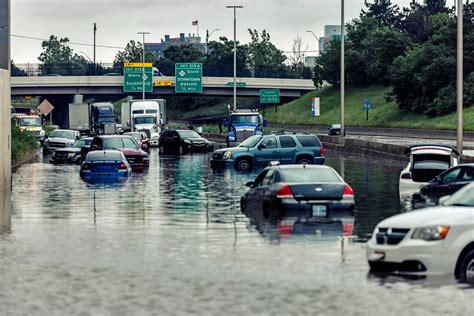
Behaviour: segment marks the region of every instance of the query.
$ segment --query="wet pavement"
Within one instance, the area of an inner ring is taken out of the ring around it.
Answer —
[[[363,240],[367,239],[377,222],[400,211],[398,179],[402,164],[367,158],[342,157],[329,153],[327,164],[333,166],[354,189],[356,196],[355,238],[342,237],[320,231],[294,235],[283,234],[275,230],[259,230],[240,212],[239,200],[247,182],[254,179],[256,173],[247,174],[229,170],[213,171],[208,167],[209,155],[161,156],[153,149],[149,171],[133,174],[129,180],[117,183],[86,183],[79,179],[79,166],[54,166],[41,161],[20,167],[13,176],[12,211],[11,226],[0,232],[0,315],[70,315],[189,314],[210,315],[233,314],[288,314],[367,315],[385,312],[392,314],[407,313],[417,315],[440,314],[469,315],[474,309],[474,291],[472,287],[456,282],[452,275],[413,280],[392,276],[379,277],[368,274]]]

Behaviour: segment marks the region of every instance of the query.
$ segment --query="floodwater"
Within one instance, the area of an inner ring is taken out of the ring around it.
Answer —
[[[152,151],[150,168],[121,183],[86,183],[79,178],[78,166],[54,166],[41,161],[23,166],[13,174],[12,212],[11,225],[0,232],[0,315],[177,315],[182,314],[221,315],[225,314],[257,315],[369,315],[384,312],[390,314],[430,315],[434,314],[467,315],[474,311],[474,290],[470,286],[458,283],[450,276],[411,280],[393,276],[380,277],[369,275],[363,240],[367,239],[378,221],[399,212],[398,177],[402,165],[374,159],[329,155],[327,164],[339,171],[355,191],[357,210],[353,239],[315,234],[282,235],[257,229],[240,211],[239,198],[246,191],[245,183],[254,179],[256,173],[246,174],[232,170],[214,171],[208,167],[209,155],[159,156],[157,151]]]

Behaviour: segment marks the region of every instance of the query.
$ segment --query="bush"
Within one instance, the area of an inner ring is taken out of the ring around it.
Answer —
[[[36,140],[32,137],[28,135],[28,133],[23,132],[16,126],[13,123],[11,126],[11,137],[12,141],[11,154],[11,158],[13,163],[20,161],[29,154],[31,153],[39,147],[39,145]]]

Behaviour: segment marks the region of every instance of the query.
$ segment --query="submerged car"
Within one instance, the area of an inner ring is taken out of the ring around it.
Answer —
[[[267,221],[272,224],[278,224],[291,225],[294,231],[293,225],[303,222],[310,222],[328,223],[338,221],[342,229],[345,218],[352,227],[355,207],[354,193],[352,189],[333,168],[326,166],[304,165],[277,165],[267,167],[261,171],[255,180],[247,183],[250,188],[241,198],[241,211],[260,222]]]
[[[102,135],[100,136],[95,136],[93,139],[89,148],[82,148],[81,153],[83,160],[87,153],[91,151],[98,151],[108,150],[112,149],[121,151],[125,156],[132,167],[149,167],[149,155],[139,147],[138,143],[130,136],[124,135]]]
[[[80,173],[81,177],[128,177],[131,172],[131,168],[123,152],[116,150],[102,150],[100,151],[95,151],[89,152],[86,156],[84,161],[81,166]]]
[[[207,152],[213,150],[213,143],[204,138],[195,131],[193,130],[178,130],[168,129],[163,132],[160,137],[158,145],[160,152],[175,152],[181,154],[192,152]]]
[[[43,151],[46,153],[50,151],[53,151],[57,149],[62,148],[72,147],[75,142],[81,138],[80,132],[74,130],[56,129],[51,132],[48,137],[44,140],[43,145]]]
[[[411,199],[414,194],[419,192],[421,186],[425,185],[434,178],[450,168],[459,165],[459,153],[453,148],[441,145],[416,145],[410,147],[405,150],[405,154],[409,154],[410,158],[409,162],[405,168],[400,172],[399,187],[400,199],[403,201]]]
[[[325,160],[323,147],[316,135],[301,133],[277,133],[279,134],[261,135],[256,135],[248,138],[237,147],[221,149],[214,151],[210,163],[212,167],[219,167],[232,166],[236,169],[242,171],[250,171],[257,165],[267,165],[272,161],[277,161],[281,164],[324,164]]]
[[[50,158],[49,162],[55,164],[71,163],[80,164],[81,162],[81,150],[83,147],[86,148],[90,146],[92,140],[91,136],[86,138],[82,138],[75,143],[72,147],[66,148],[56,149]]]
[[[336,136],[341,134],[341,124],[332,124],[328,129],[328,135],[332,136]]]
[[[367,259],[372,272],[389,272],[407,274],[453,274],[456,278],[474,282],[474,183],[466,186],[451,196],[440,199],[441,206],[395,215],[380,222],[376,227],[371,238],[367,244]]]

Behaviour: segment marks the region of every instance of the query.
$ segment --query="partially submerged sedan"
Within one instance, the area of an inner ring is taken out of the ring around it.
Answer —
[[[87,138],[82,138],[75,143],[72,147],[56,149],[48,162],[55,164],[72,163],[77,164],[81,164],[81,152],[82,148],[87,148],[90,146],[92,139],[91,137],[85,137]]]
[[[84,161],[81,166],[80,172],[80,176],[84,178],[87,177],[116,177],[120,178],[129,176],[131,172],[131,168],[123,152],[116,150],[102,150],[100,151],[95,151],[89,152],[86,156]]]
[[[355,203],[353,190],[334,169],[328,166],[312,165],[274,165],[263,169],[254,181],[247,183],[250,188],[241,199],[241,211],[260,223],[267,222],[272,225],[277,225],[290,231],[296,231],[296,225],[303,223],[313,222],[331,225],[338,221],[341,232],[352,232]]]
[[[474,182],[463,188],[450,197],[444,197],[440,199],[440,207],[430,208],[396,215],[384,220],[377,225],[370,240],[367,244],[367,259],[372,272],[389,272],[405,274],[451,274],[459,279],[463,279],[469,282],[474,282]]]

